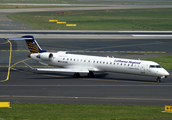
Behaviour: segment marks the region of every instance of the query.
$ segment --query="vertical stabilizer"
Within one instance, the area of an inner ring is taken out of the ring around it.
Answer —
[[[25,36],[23,36],[20,38],[25,39],[27,45],[30,51],[30,53],[39,53],[48,52],[46,50],[42,50],[41,48],[33,36],[29,35]]]

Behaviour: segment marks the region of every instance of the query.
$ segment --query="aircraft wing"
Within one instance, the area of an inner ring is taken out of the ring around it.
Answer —
[[[59,72],[67,72],[80,73],[89,73],[89,70],[88,69],[84,69],[80,68],[82,69],[76,68],[35,68],[36,70],[41,71],[46,71]]]
[[[89,70],[85,68],[77,68],[73,67],[67,68],[33,68],[27,64],[28,63],[22,62],[30,68],[34,70],[43,71],[57,72],[67,72],[80,73],[89,73]]]

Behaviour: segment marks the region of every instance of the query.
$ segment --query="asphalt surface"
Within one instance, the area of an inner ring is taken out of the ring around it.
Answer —
[[[27,12],[34,12],[49,11],[68,11],[73,10],[71,11],[80,10],[104,10],[119,9],[140,9],[155,8],[172,8],[172,5],[149,5],[145,4],[147,5],[109,5],[111,6],[107,5],[101,5],[101,7],[98,6],[94,7],[70,7],[64,8],[66,7],[62,8],[33,8],[17,9],[1,9],[0,13],[12,13]]]
[[[38,29],[11,20],[6,17],[8,13],[29,11],[27,12],[36,11],[68,10],[89,9],[120,9],[124,8],[129,9],[138,8],[155,8],[153,7],[161,8],[166,7],[171,9],[172,6],[165,5],[137,6],[132,5],[127,7],[119,5],[121,6],[106,7],[72,8],[64,9],[66,8],[56,9],[17,9],[5,10],[1,9],[0,24],[1,35],[0,44],[0,57],[1,55],[0,64],[0,101],[20,102],[37,103],[47,103],[80,104],[103,104],[122,105],[120,104],[131,105],[158,106],[171,105],[172,101],[172,88],[171,75],[160,83],[156,83],[156,78],[143,76],[131,75],[116,73],[96,73],[94,78],[89,78],[84,74],[78,79],[72,77],[73,73],[55,73],[34,71],[26,67],[21,61],[25,61],[30,65],[34,67],[44,67],[33,60],[28,59],[28,49],[24,41],[11,41],[12,46],[2,37],[9,36],[20,37],[26,34],[31,34],[31,32],[25,32],[25,30],[36,30]],[[109,38],[107,34],[102,36],[101,33],[97,33],[97,36],[93,37],[89,34],[85,36],[81,34],[63,34],[56,35],[57,31],[55,31],[55,34],[48,34],[42,33],[33,34],[38,37],[37,40],[42,48],[53,52],[56,51],[68,51],[75,54],[82,54],[102,56],[113,56],[123,58],[142,59],[159,56],[167,55],[171,55],[171,38],[157,37],[159,38],[135,38],[127,36],[126,37],[118,36]],[[18,33],[14,31],[8,31],[11,30],[19,30]],[[13,50],[11,53],[10,49],[11,47]],[[4,29],[7,31],[3,33]],[[8,66],[10,62],[10,69]]]
[[[128,105],[159,106],[169,105],[172,103],[171,88],[172,86],[171,75],[160,83],[156,83],[156,78],[152,77],[133,75],[124,74],[116,73],[96,73],[95,78],[88,78],[86,74],[82,74],[80,79],[72,78],[73,74],[71,73],[58,73],[42,72],[34,71],[26,67],[21,61],[25,60],[24,61],[30,65],[34,67],[44,67],[34,61],[27,58],[28,53],[25,41],[12,41],[13,50],[11,53],[11,67],[10,74],[8,70],[10,51],[9,52],[10,44],[8,43],[4,44],[0,44],[0,55],[3,56],[0,60],[1,65],[0,68],[1,73],[0,80],[0,91],[2,91],[0,97],[0,101],[20,102],[39,103],[47,103],[80,104],[108,104],[119,105],[123,104]],[[154,39],[109,39],[102,40],[96,39],[60,39],[56,38],[50,39],[42,38],[38,38],[37,41],[43,49],[52,51],[65,50],[75,54],[83,54],[103,56],[112,56],[126,58],[138,58],[142,59],[151,57],[156,56],[160,56],[164,55],[171,54],[171,40],[165,39],[158,40]],[[5,43],[6,41],[2,38],[0,43]],[[125,51],[133,51],[133,53],[128,53]],[[6,80],[8,74],[9,73],[9,78],[10,79]],[[147,53],[147,51],[152,51],[152,53]],[[119,52],[123,50],[123,53]]]
[[[19,22],[12,20],[7,17],[8,14],[6,13],[0,13],[0,30],[4,30],[2,31],[7,30],[39,30],[36,28],[32,27],[25,24],[23,24]]]

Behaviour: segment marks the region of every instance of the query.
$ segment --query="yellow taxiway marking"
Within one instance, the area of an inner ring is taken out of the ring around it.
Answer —
[[[29,58],[22,60],[15,63],[16,64],[11,65],[11,68],[20,63],[27,60],[31,59],[32,58]]]
[[[31,66],[34,68],[54,68],[56,67],[48,66]],[[29,66],[15,66],[15,68],[27,68]],[[7,66],[0,66],[0,68],[4,67],[3,68],[5,67],[9,67]],[[13,67],[14,67],[14,66],[13,65]],[[12,68],[12,67],[11,66],[11,68]]]
[[[5,42],[5,44],[8,43],[10,44],[10,51],[9,60],[8,71],[7,76],[5,80],[0,80],[0,82],[4,82],[9,80],[10,71],[11,65],[11,58],[12,46],[11,42],[8,40],[9,41]],[[2,43],[1,42],[1,44],[2,44]]]
[[[27,72],[15,69],[14,67],[13,69],[14,66],[22,62],[30,59],[31,58],[25,59],[20,61],[15,63],[16,64],[11,65],[11,59],[12,45],[10,41],[8,40],[9,41],[2,44],[10,43],[10,50],[0,50],[3,51],[10,51],[9,60],[8,72],[6,80],[1,80],[0,82],[4,82],[8,80],[9,78],[10,72],[10,68],[14,70],[27,73],[32,74],[36,74],[32,72]],[[78,79],[91,80],[97,81],[95,80],[100,81],[110,81],[117,82],[115,81],[126,82],[132,82],[136,83],[136,81],[124,81],[116,80],[102,79],[94,79],[84,78],[80,78]],[[128,53],[132,53],[132,51],[83,51],[79,50],[81,51],[71,51],[74,52],[115,52],[119,53],[117,52],[126,53],[124,52]],[[44,76],[58,77],[62,77],[65,78],[65,76],[61,76],[53,75],[44,74]],[[142,52],[136,51],[133,52],[136,53],[143,53],[145,52],[146,54],[146,51],[140,51]],[[153,53],[167,53],[163,51],[164,52],[160,52],[156,51],[151,53]],[[14,50],[18,52],[21,51],[28,51],[26,50]],[[148,51],[150,54],[151,52],[152,51]],[[140,82],[138,83],[142,83],[144,82]],[[143,83],[147,83],[149,82],[145,82]],[[103,86],[105,85],[100,85]],[[142,84],[141,86],[143,86]],[[161,84],[160,86],[162,86]]]
[[[10,50],[7,51],[10,51],[9,60],[8,71],[7,76],[5,80],[0,80],[0,82],[4,82],[9,80],[10,73],[10,69],[14,69],[11,67],[13,67],[17,64],[23,61],[30,59],[30,58],[20,61],[12,65],[11,66],[11,61],[12,49],[12,45],[10,41],[8,40],[7,42],[3,43],[0,44],[4,44],[9,43],[10,45]]]
[[[2,43],[0,43],[1,44],[7,44],[8,42],[9,41]]]
[[[76,51],[66,51],[69,52],[78,52],[76,53],[83,52],[88,52],[92,53],[90,52],[96,53],[94,52],[101,53],[152,53],[161,54],[159,53],[163,54],[161,53],[165,54],[167,52],[163,51],[84,51],[78,50],[80,51],[74,50]],[[29,50],[12,50],[12,52],[26,52]],[[11,51],[9,50],[0,50],[0,51],[5,52]],[[57,52],[54,50],[48,50],[48,52]]]
[[[152,83],[156,85],[53,85],[56,86],[172,86],[172,84],[168,83],[169,84],[165,83],[161,83],[151,82],[135,81],[117,80],[119,79],[109,80],[107,77],[107,79],[91,78],[77,78],[79,79],[89,81],[87,80],[95,81],[99,81],[114,82],[118,82],[127,83],[125,82],[130,83]],[[33,72],[28,72],[16,69],[17,68],[13,68],[11,66],[11,69],[13,69],[13,70],[29,74],[38,74],[44,76],[52,77],[61,78],[69,78],[74,79],[74,78],[67,76],[50,75],[48,74],[41,74]],[[21,61],[20,61],[16,63],[15,64],[15,65],[23,61],[28,60],[26,59]],[[52,85],[41,85],[44,86],[54,86]],[[17,86],[15,85],[9,85],[12,86]],[[37,86],[42,86],[40,85],[34,85]]]
[[[127,83],[125,82],[130,83],[152,83],[156,85],[41,85],[44,86],[172,86],[172,84],[168,83],[169,84],[165,83],[161,83],[151,82],[135,81],[118,80],[117,79],[111,80],[110,81],[107,77],[107,79],[91,78],[77,78],[79,79],[89,81],[87,80],[95,81],[99,81],[114,82],[118,82]],[[44,76],[52,77],[61,78],[69,78],[74,79],[74,78],[67,76],[50,75],[48,74],[41,74],[33,72],[30,72],[19,70],[15,68],[13,68],[14,66],[15,65],[16,65],[21,62],[24,61],[29,60],[27,59],[20,61],[14,64],[13,63],[13,67],[10,68],[16,71],[17,71],[29,74],[38,74]],[[12,86],[21,86],[19,85],[9,85]],[[37,86],[42,86],[40,85],[34,85]],[[25,86],[29,86],[31,85],[27,85]],[[0,85],[0,86],[4,86],[2,85]]]
[[[28,72],[20,70],[14,68],[10,68],[12,69],[16,71],[17,71],[30,74],[40,74],[38,73],[32,72]],[[69,76],[59,76],[55,75],[43,74],[43,76],[56,77],[66,78],[65,77],[67,78]],[[29,67],[29,69],[30,69],[30,68]]]

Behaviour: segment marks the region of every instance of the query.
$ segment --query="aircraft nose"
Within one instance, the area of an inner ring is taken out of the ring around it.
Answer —
[[[162,73],[164,76],[168,76],[170,74],[164,69],[162,72]]]

